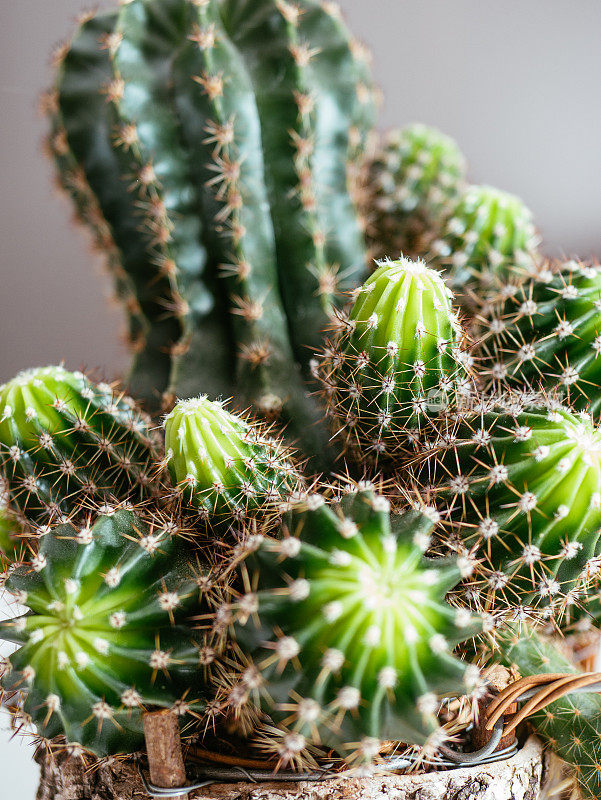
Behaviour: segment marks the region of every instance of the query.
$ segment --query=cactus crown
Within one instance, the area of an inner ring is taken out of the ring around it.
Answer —
[[[250,514],[275,510],[300,486],[301,478],[291,460],[291,453],[281,442],[270,437],[261,427],[227,411],[223,404],[202,396],[179,402],[165,420],[166,460],[172,480],[183,502],[205,518],[232,517],[239,522]]]
[[[61,366],[24,371],[0,389],[0,458],[11,504],[20,511],[25,523],[38,527],[68,516],[81,501],[80,494],[92,505],[100,506],[107,500],[147,494],[151,489],[151,467],[156,454],[151,435],[150,420],[140,412],[133,401],[106,383],[94,384],[79,372],[69,372]]]
[[[328,506],[321,495],[313,495],[293,510],[284,527],[282,538],[249,541],[245,560],[236,566],[241,590],[228,607],[233,617],[232,632],[239,660],[222,693],[225,705],[240,715],[250,706],[259,706],[279,728],[271,745],[283,763],[296,763],[313,746],[323,744],[337,748],[344,755],[369,761],[376,756],[382,739],[390,738],[423,744],[436,730],[437,697],[441,692],[466,694],[476,677],[470,667],[452,656],[453,647],[477,631],[474,618],[445,604],[444,595],[461,577],[454,560],[435,561],[422,558],[433,527],[428,517],[412,511],[391,519],[387,500],[367,489],[344,496],[339,506]]]
[[[0,637],[21,644],[7,662],[1,686],[42,735],[50,739],[59,734],[99,755],[137,750],[143,742],[141,715],[144,708],[172,707],[183,716],[202,711],[205,699],[195,693],[202,688],[198,649],[181,622],[198,605],[199,579],[176,541],[177,528],[172,521],[157,515],[140,517],[127,510],[117,510],[110,516],[100,516],[79,527],[64,523],[42,537],[39,550],[29,563],[12,571],[6,587],[29,613],[1,623]]]
[[[394,262],[384,262],[359,290],[349,317],[338,339],[326,349],[320,371],[329,411],[350,448],[379,457],[393,456],[409,446],[412,430],[426,428],[457,390],[470,390],[460,350],[462,330],[451,304],[452,294],[436,271],[428,268],[423,261],[403,258]]]

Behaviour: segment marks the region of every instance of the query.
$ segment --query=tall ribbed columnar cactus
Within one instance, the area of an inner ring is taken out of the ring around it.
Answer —
[[[465,158],[454,141],[434,128],[417,123],[398,130],[391,131],[384,139],[380,148],[370,165],[364,213],[368,220],[368,235],[373,257],[396,259],[402,254],[411,256],[420,254],[420,241],[423,235],[434,236],[451,212],[455,201],[465,184],[466,168]]]
[[[203,396],[179,402],[165,419],[165,460],[173,483],[184,505],[206,519],[241,521],[247,517],[272,511],[277,513],[289,496],[301,487],[301,478],[291,460],[291,455],[281,442],[270,437],[261,428],[226,410],[222,403],[210,401]]]
[[[480,292],[499,287],[509,280],[533,272],[536,266],[538,240],[531,213],[519,198],[491,187],[471,185],[464,190],[430,247],[428,262],[434,267],[444,270],[450,285],[457,290],[472,289],[477,300],[483,299]]]
[[[441,443],[442,447],[435,455],[429,454],[418,482],[429,487],[450,530],[450,538],[464,551],[468,551],[475,564],[474,576],[470,580],[469,595],[479,606],[490,609],[535,607],[560,618],[571,604],[586,603],[586,589],[598,572],[601,550],[601,431],[588,420],[563,408],[542,405],[521,407],[517,401],[464,417]]]
[[[299,764],[315,744],[333,746],[351,761],[374,759],[384,738],[423,744],[431,735],[441,737],[436,718],[440,694],[462,695],[470,692],[478,680],[478,670],[452,656],[453,647],[478,631],[477,621],[464,611],[452,609],[445,601],[445,595],[462,577],[455,561],[424,559],[433,525],[427,517],[412,511],[391,518],[387,499],[366,490],[344,496],[340,506],[328,506],[321,495],[312,495],[292,512],[279,539],[249,540],[246,558],[236,565],[240,591],[219,614],[232,613],[231,635],[239,664],[224,666],[222,700],[232,713],[242,715],[255,706],[268,715],[266,746],[278,754],[281,764]]]
[[[81,505],[99,506],[106,502],[148,496],[152,490],[152,471],[156,456],[150,420],[138,410],[134,402],[109,384],[91,382],[80,372],[69,372],[61,366],[26,370],[0,388],[0,463],[11,505],[20,512],[24,522],[36,528],[66,517]]]
[[[426,266],[423,261],[403,258],[394,262],[384,262],[359,290],[348,320],[341,322],[341,335],[327,347],[318,369],[331,416],[338,436],[351,451],[358,451],[360,456],[393,457],[406,450],[417,432],[426,432],[435,426],[436,421],[459,391],[468,391],[470,386],[460,348],[462,333],[452,302],[452,294],[439,274]]]
[[[516,287],[511,295],[491,306],[482,317],[483,357],[483,370],[489,374],[491,385],[495,388],[524,386],[562,394],[572,407],[578,410],[587,409],[597,417],[601,409],[601,272],[599,266],[570,261],[556,267],[552,265],[537,276]]]
[[[373,122],[371,81],[364,54],[340,20],[333,5],[306,0],[293,4],[283,0],[128,0],[118,11],[87,17],[60,55],[56,87],[49,100],[52,120],[51,147],[65,187],[74,198],[81,217],[93,227],[96,240],[104,244],[129,312],[138,350],[131,378],[133,392],[156,403],[161,392],[184,398],[203,392],[214,398],[232,393],[261,412],[280,414],[319,452],[319,439],[311,423],[319,417],[304,390],[301,366],[305,367],[345,289],[353,287],[365,277],[366,261],[362,232],[351,195],[350,172]]]
[[[7,662],[1,685],[19,710],[29,715],[39,734],[49,739],[62,733],[69,743],[79,743],[97,755],[137,751],[143,743],[141,711],[155,707],[172,707],[184,720],[204,709],[204,674],[200,668],[200,653],[189,628],[184,624],[192,609],[198,611],[202,578],[179,545],[175,523],[158,515],[137,516],[130,511],[118,510],[110,516],[99,516],[80,527],[60,524],[42,538],[38,554],[29,563],[15,569],[6,585],[20,604],[30,608],[26,614],[0,623],[0,638],[20,644]]]

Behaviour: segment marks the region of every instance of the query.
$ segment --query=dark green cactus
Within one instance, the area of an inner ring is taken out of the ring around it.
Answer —
[[[351,198],[350,174],[372,123],[371,81],[362,53],[332,8],[309,0],[297,5],[281,0],[209,0],[131,0],[114,13],[87,17],[68,47],[62,51],[53,106],[52,149],[68,190],[72,172],[83,178],[85,200],[75,197],[82,219],[89,221],[89,206],[109,241],[120,294],[128,300],[139,350],[132,376],[132,390],[156,403],[158,393],[184,397],[204,392],[214,398],[230,395],[235,382],[240,403],[251,403],[258,412],[281,416],[310,453],[324,451],[324,439],[314,426],[320,415],[305,390],[300,368],[306,366],[344,292],[364,278],[367,261],[357,213]]]
[[[318,370],[331,416],[339,438],[345,442],[347,448],[361,457],[392,458],[411,447],[416,434],[435,427],[436,419],[456,397],[458,392],[470,392],[470,382],[461,353],[462,331],[451,301],[453,295],[437,272],[427,267],[423,261],[405,259],[382,263],[358,292],[348,320],[342,320],[340,336],[326,349]]]
[[[153,489],[152,472],[156,453],[149,419],[141,413],[132,400],[108,384],[91,382],[80,372],[70,372],[62,367],[49,367],[25,371],[0,388],[0,463],[11,505],[19,511],[24,521],[38,530],[50,522],[66,518],[82,504],[99,507],[106,502],[149,496]]]
[[[185,719],[202,712],[205,700],[199,650],[185,621],[191,610],[199,610],[201,578],[178,543],[177,527],[172,520],[156,515],[137,516],[130,511],[118,510],[111,515],[93,518],[79,528],[65,523],[43,536],[37,556],[11,573],[6,585],[19,603],[30,608],[26,614],[0,623],[0,638],[20,644],[9,658],[1,684],[8,699],[17,692],[25,695],[16,701],[19,710],[30,717],[39,734],[49,739],[62,733],[69,743],[78,743],[98,756],[138,750],[143,742],[141,711],[155,707],[172,707]]]
[[[449,529],[447,537],[475,566],[467,588],[469,596],[481,609],[513,609],[519,614],[538,611],[561,620],[571,607],[585,604],[589,585],[599,571],[601,515],[601,431],[588,420],[561,407],[538,405],[522,406],[517,398],[504,405],[485,405],[482,411],[465,415],[448,436],[441,440],[441,447],[435,454],[429,453],[416,482],[426,485]]]
[[[271,511],[277,513],[290,496],[301,487],[301,478],[291,459],[291,454],[281,442],[270,437],[261,427],[227,411],[220,402],[212,402],[204,396],[179,402],[165,420],[165,459],[172,481],[184,507],[192,508],[203,518],[231,522],[232,518],[239,522],[250,516],[263,515]]]
[[[432,242],[427,260],[434,267],[443,270],[450,286],[460,292],[470,288],[475,294],[472,300],[483,300],[482,292],[499,287],[511,279],[532,273],[536,268],[538,239],[530,211],[519,198],[491,187],[470,185],[464,190],[441,229]]]
[[[364,213],[368,219],[368,236],[374,257],[396,259],[402,254],[413,256],[421,254],[421,240],[424,235],[433,236],[453,209],[454,202],[465,185],[466,161],[455,141],[435,129],[417,122],[402,129],[391,131],[384,139],[370,166]]]
[[[481,318],[483,369],[493,388],[500,390],[508,386],[521,387],[561,394],[567,403],[576,410],[587,410],[597,418],[601,409],[601,281],[601,271],[597,265],[570,261],[560,265],[550,265],[537,276],[519,285],[504,299],[490,305]]]
[[[244,715],[249,709],[260,707],[270,717],[271,747],[282,764],[299,764],[315,744],[331,745],[352,762],[357,758],[368,761],[377,756],[381,740],[391,739],[422,744],[431,736],[441,737],[436,717],[440,693],[467,694],[478,681],[478,670],[452,655],[453,647],[479,630],[476,617],[448,606],[443,597],[462,577],[455,560],[423,559],[433,526],[428,517],[412,511],[390,518],[388,500],[365,490],[344,495],[340,507],[328,506],[321,495],[311,495],[291,512],[280,539],[249,539],[245,559],[235,565],[240,590],[231,603],[217,613],[232,612],[231,633],[239,665],[223,667],[221,699],[232,714]]]
[[[0,478],[0,559],[4,558],[8,563],[18,560],[21,556],[25,549],[25,544],[20,535],[21,529],[15,515],[9,507],[9,492],[4,480]]]

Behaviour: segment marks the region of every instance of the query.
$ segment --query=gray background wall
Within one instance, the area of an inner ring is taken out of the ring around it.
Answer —
[[[599,91],[601,64],[599,0],[502,0],[341,0],[351,26],[374,50],[376,75],[386,94],[381,124],[391,126],[418,120],[437,125],[458,140],[471,164],[472,180],[493,184],[521,195],[533,210],[550,252],[584,255],[601,252],[601,105]],[[121,312],[104,301],[111,291],[98,259],[87,251],[83,235],[69,223],[70,208],[52,195],[51,168],[41,156],[39,141],[45,124],[36,115],[36,94],[49,82],[48,53],[68,31],[72,17],[83,8],[83,0],[0,0],[0,341],[0,380],[9,378],[20,368],[66,359],[68,367],[86,365],[116,376],[128,361],[120,338]],[[33,798],[35,774],[26,745],[9,742],[0,731],[0,797]]]

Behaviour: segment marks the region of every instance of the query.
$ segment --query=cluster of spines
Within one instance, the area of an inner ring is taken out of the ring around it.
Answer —
[[[601,380],[601,271],[596,264],[569,261],[562,264],[549,264],[534,277],[505,291],[503,297],[483,311],[479,323],[481,328],[480,371],[486,376],[493,392],[510,387],[561,395],[568,405],[577,410],[587,410],[596,418],[601,410],[601,398],[597,390]]]
[[[108,515],[92,516],[82,525],[62,524],[47,532],[31,561],[12,571],[6,587],[20,605],[30,608],[28,613],[1,623],[0,637],[21,645],[5,663],[2,685],[6,701],[16,713],[25,714],[43,738],[64,735],[68,743],[79,744],[97,756],[136,751],[143,742],[141,711],[158,707],[173,708],[182,719],[203,716],[205,701],[204,650],[186,621],[189,615],[211,605],[211,589],[206,575],[188,557],[181,545],[182,530],[174,519],[142,507],[135,512],[117,507]]]
[[[97,507],[114,500],[148,497],[153,491],[153,469],[157,452],[150,421],[126,395],[107,383],[95,384],[80,372],[69,372],[61,366],[24,371],[0,389],[0,463],[10,505],[14,510],[16,522],[32,534],[43,533],[50,522],[67,519],[82,506]]]
[[[225,712],[235,716],[246,731],[263,715],[263,726],[251,735],[280,765],[298,767],[310,761],[320,747],[334,747],[352,765],[376,761],[383,739],[392,738],[421,745],[441,743],[445,736],[436,719],[440,693],[464,694],[481,689],[478,670],[452,656],[453,647],[476,633],[479,622],[467,611],[454,610],[443,601],[446,593],[462,576],[456,562],[422,560],[433,526],[426,516],[410,511],[391,519],[389,501],[369,490],[353,491],[342,496],[340,506],[330,507],[321,495],[310,495],[291,512],[279,540],[260,535],[249,539],[234,564],[237,578],[232,583],[233,598],[214,615],[228,620],[231,651],[216,673],[217,695]]]

